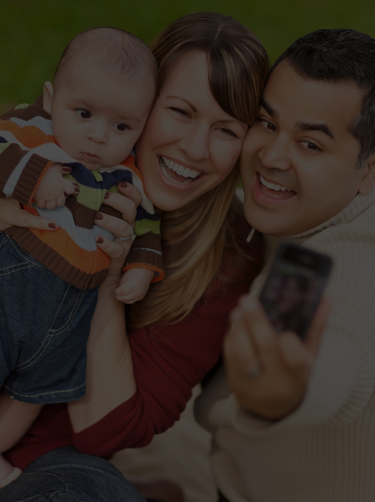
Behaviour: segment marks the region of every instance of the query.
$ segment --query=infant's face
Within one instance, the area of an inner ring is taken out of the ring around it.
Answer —
[[[155,93],[154,82],[141,74],[130,74],[122,75],[99,68],[91,61],[80,59],[76,62],[71,62],[59,77],[55,86],[49,85],[52,95],[50,110],[48,104],[48,90],[45,86],[44,109],[52,115],[53,132],[56,142],[63,150],[90,170],[114,166],[121,162],[127,157],[142,131],[151,108]]]

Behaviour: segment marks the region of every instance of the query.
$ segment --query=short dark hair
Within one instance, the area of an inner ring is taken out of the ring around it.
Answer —
[[[375,152],[375,39],[368,35],[351,29],[319,29],[298,39],[284,53],[279,56],[271,68],[271,72],[285,59],[301,77],[317,80],[321,80],[333,83],[347,81],[354,82],[363,92],[363,99],[360,113],[353,126],[351,132],[361,145],[356,167],[362,168],[370,155]]]

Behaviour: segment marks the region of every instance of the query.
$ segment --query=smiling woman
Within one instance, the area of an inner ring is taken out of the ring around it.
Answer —
[[[238,159],[246,132],[257,116],[259,99],[268,73],[268,57],[256,38],[247,27],[228,17],[219,14],[202,12],[181,18],[166,28],[151,45],[159,65],[159,75],[157,97],[144,130],[136,146],[137,164],[143,175],[146,190],[156,207],[162,210],[162,237],[165,247],[175,246],[184,250],[184,258],[173,252],[168,259],[166,279],[162,283],[153,285],[149,294],[142,303],[134,305],[127,317],[128,325],[134,328],[158,322],[173,322],[188,315],[218,271],[224,250],[230,244],[235,250],[237,239],[233,232],[233,221],[239,217],[233,198],[239,179]],[[238,258],[244,254],[237,248]]]

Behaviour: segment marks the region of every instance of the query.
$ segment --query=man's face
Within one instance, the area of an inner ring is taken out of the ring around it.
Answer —
[[[358,193],[367,193],[370,189],[367,180],[369,176],[368,164],[361,169],[354,168],[361,146],[351,133],[353,125],[360,112],[364,92],[351,82],[330,83],[303,78],[284,60],[272,73],[264,91],[257,121],[249,131],[244,141],[241,159],[241,174],[245,195],[245,215],[250,224],[263,233],[278,236],[292,236],[310,229],[331,218],[347,206]]]

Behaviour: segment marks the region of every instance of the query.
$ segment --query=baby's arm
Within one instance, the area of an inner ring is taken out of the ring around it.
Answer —
[[[27,431],[38,415],[41,409],[42,405],[32,404],[18,401],[10,398],[10,396],[3,391],[0,395],[0,452],[5,452],[19,441]],[[15,468],[4,459],[0,453],[0,488],[4,487],[15,479],[21,474],[20,470]]]
[[[64,205],[66,196],[74,193],[78,193],[79,189],[78,184],[64,178],[63,175],[64,166],[54,163],[48,170],[43,177],[39,184],[34,197],[36,205],[40,208],[51,210]]]
[[[33,120],[45,112],[38,106],[31,105],[25,108],[15,109],[8,112],[1,116],[0,121],[0,197],[12,197],[25,206],[29,206],[33,203],[35,194],[43,179],[53,165],[53,162],[33,152],[32,148],[44,141],[50,141],[50,136],[46,135],[35,126],[26,127],[29,123],[34,124]],[[71,181],[66,180],[64,190],[67,194],[75,192]],[[30,128],[33,133],[28,133]]]
[[[132,304],[143,299],[148,291],[151,282],[155,275],[154,271],[147,268],[131,268],[125,272],[121,279],[118,287],[115,291],[116,298],[126,304]]]

